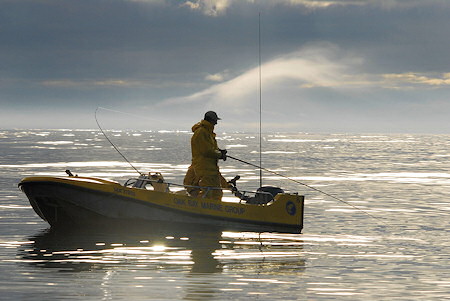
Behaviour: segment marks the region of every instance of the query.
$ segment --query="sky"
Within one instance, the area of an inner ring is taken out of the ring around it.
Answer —
[[[0,0],[0,125],[1,129],[22,128],[97,128],[95,116],[106,129],[123,128],[154,130],[167,129],[189,130],[209,110],[215,110],[222,119],[215,131],[258,131],[261,116],[263,132],[284,131],[289,132],[450,133],[450,0],[159,0]]]

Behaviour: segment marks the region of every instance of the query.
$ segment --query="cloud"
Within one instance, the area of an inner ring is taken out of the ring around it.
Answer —
[[[271,0],[261,0],[257,1],[253,0],[191,0],[189,1],[185,1],[181,6],[190,8],[191,10],[200,11],[206,15],[211,16],[219,16],[225,14],[229,8],[230,8],[234,5],[245,4],[259,5],[260,8],[269,8],[280,5],[289,6],[297,6],[309,8],[325,8],[334,5],[360,5],[362,1],[346,0],[279,0],[275,1]]]
[[[293,89],[299,90],[303,89],[320,88],[340,88],[361,83],[359,79],[350,73],[350,69],[360,64],[361,59],[353,56],[343,55],[340,50],[329,43],[322,44],[303,48],[297,51],[280,56],[261,65],[262,87],[264,91],[274,90]],[[222,83],[214,85],[201,91],[188,96],[170,99],[165,102],[166,105],[170,105],[183,103],[208,102],[215,105],[226,103],[227,105],[244,106],[246,102],[251,101],[257,93],[259,85],[259,67],[253,67],[240,75]]]
[[[225,71],[213,74],[208,74],[205,78],[205,80],[215,82],[221,82],[228,78],[229,76],[229,70],[225,70]]]
[[[236,125],[240,126],[242,121],[258,120],[248,112],[255,111],[259,98],[259,69],[257,65],[258,39],[258,11],[262,16],[262,85],[263,109],[279,117],[270,119],[284,125],[302,122],[334,130],[337,124],[346,122],[357,129],[362,127],[351,118],[359,118],[363,124],[372,113],[374,126],[381,126],[383,118],[392,112],[392,119],[404,117],[406,108],[419,107],[427,101],[436,103],[435,108],[448,108],[440,104],[447,102],[450,79],[448,65],[448,16],[450,12],[450,2],[441,0],[161,0],[122,0],[114,1],[92,0],[0,0],[0,18],[1,36],[0,101],[3,111],[28,111],[37,118],[35,110],[57,109],[66,113],[75,109],[90,111],[99,105],[119,109],[136,108],[139,112],[144,109],[159,116],[176,116],[176,126],[185,118],[190,125],[193,116],[207,109],[222,109],[219,113],[224,115],[224,123],[237,115]],[[438,120],[430,110],[431,122]],[[447,122],[448,117],[441,117],[442,123]],[[414,114],[411,124],[417,124]],[[439,112],[448,113],[450,109],[443,109]],[[422,107],[417,112],[424,112]]]
[[[386,74],[382,75],[385,83],[388,87],[393,87],[397,88],[402,87],[417,87],[415,88],[426,86],[437,88],[437,87],[450,86],[450,73],[443,73],[434,77],[428,74],[422,73],[406,72],[408,73],[390,74]]]
[[[154,5],[159,4],[159,5],[164,4],[168,1],[166,0],[126,0],[130,2],[145,3]]]
[[[325,9],[334,6],[378,6],[387,9],[393,9],[397,7],[413,7],[422,4],[423,0],[352,0],[269,0],[188,0],[190,1],[185,1],[179,6],[188,8],[194,11],[199,11],[208,16],[216,17],[226,14],[228,10],[234,6],[243,5],[253,5],[261,9],[271,9],[278,6],[294,7],[312,9]],[[143,2],[151,2],[148,0],[130,0],[128,1]]]
[[[149,84],[142,81],[137,81],[122,79],[108,79],[86,80],[79,80],[63,79],[61,80],[46,80],[40,83],[44,86],[50,87],[69,88],[73,88],[78,87],[76,88],[99,86],[122,87],[129,87],[144,86]]]
[[[371,69],[362,53],[353,53],[329,43],[317,43],[274,58],[262,64],[262,89],[264,124],[268,128],[282,130],[301,128],[311,130],[322,130],[326,128],[349,130],[357,124],[372,131],[378,129],[385,131],[406,131],[414,126],[408,121],[423,115],[435,116],[435,120],[430,119],[430,123],[416,125],[415,131],[427,130],[440,123],[443,118],[435,108],[440,107],[447,113],[448,107],[439,95],[444,95],[450,84],[450,72],[438,74],[430,74],[422,72],[390,73],[378,73],[376,69]],[[191,115],[210,109],[216,110],[225,116],[223,126],[253,129],[257,128],[259,92],[259,68],[255,66],[230,79],[216,84],[186,96],[168,99],[158,106],[158,110],[179,110],[180,114]],[[442,88],[437,95],[427,95],[426,90]]]
[[[336,1],[330,0],[284,0],[286,1],[281,1],[285,3],[283,4],[290,5],[301,5],[310,8],[325,8],[334,5],[359,5],[364,4],[360,1],[348,0],[334,0]]]
[[[203,12],[205,14],[211,16],[217,16],[225,13],[228,7],[232,4],[232,0],[196,0],[192,1],[187,1],[181,6],[185,6],[193,10],[199,10]]]

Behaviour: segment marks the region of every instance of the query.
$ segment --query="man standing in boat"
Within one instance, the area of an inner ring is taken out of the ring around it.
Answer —
[[[193,196],[201,196],[206,194],[206,198],[221,199],[223,194],[222,190],[218,189],[219,187],[228,188],[232,187],[223,177],[220,173],[217,160],[221,159],[225,161],[227,157],[226,155],[227,151],[219,149],[214,131],[214,127],[220,119],[214,111],[209,111],[205,113],[204,119],[197,123],[192,127],[193,135],[191,139],[192,165],[190,166],[184,179],[184,185],[216,188],[216,189],[201,189],[187,187],[189,194]]]

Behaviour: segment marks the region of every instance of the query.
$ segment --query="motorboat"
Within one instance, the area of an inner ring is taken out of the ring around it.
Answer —
[[[236,187],[236,178],[231,181],[233,188],[229,193],[229,197],[225,196],[220,200],[208,198],[208,190],[221,188],[208,187],[203,195],[190,195],[186,186],[166,182],[160,173],[141,174],[139,177],[130,179],[123,184],[112,180],[74,175],[70,171],[66,171],[67,176],[35,176],[25,177],[19,184],[20,189],[25,193],[35,212],[52,227],[102,224],[109,223],[122,226],[128,224],[138,225],[148,222],[168,222],[200,225],[227,230],[234,230],[264,232],[277,232],[300,233],[303,227],[304,203],[304,196],[294,193],[286,192],[280,188],[268,186],[262,187],[255,192],[239,191]]]

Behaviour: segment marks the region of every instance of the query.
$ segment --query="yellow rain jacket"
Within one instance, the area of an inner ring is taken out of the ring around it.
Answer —
[[[221,157],[221,152],[219,151],[216,139],[216,135],[213,131],[215,126],[209,122],[205,120],[203,120],[196,124],[191,128],[194,133],[191,139],[192,164],[195,169],[197,173],[206,174],[216,174],[219,170],[217,163],[219,158]]]
[[[191,139],[192,163],[188,170],[184,180],[184,184],[187,185],[209,187],[229,187],[229,185],[219,172],[218,161],[222,155],[218,147],[216,139],[215,140],[216,135],[213,131],[214,129],[214,125],[206,120],[203,120],[193,126],[192,130],[194,133]],[[196,189],[190,188],[186,188],[191,195],[202,195],[207,192],[207,197],[220,200],[223,194],[221,190],[210,190],[208,193],[206,189],[200,192]]]

